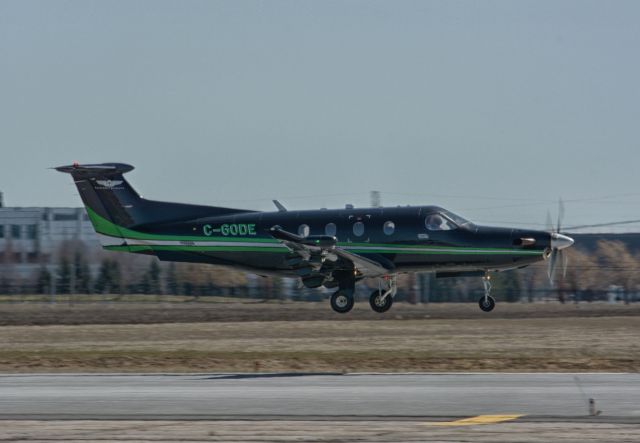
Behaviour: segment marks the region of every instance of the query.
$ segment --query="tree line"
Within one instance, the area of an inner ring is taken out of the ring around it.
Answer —
[[[22,293],[51,294],[157,294],[195,296],[227,296],[269,298],[320,299],[323,291],[300,289],[296,282],[278,278],[264,278],[223,267],[204,264],[182,263],[161,263],[154,257],[103,252],[98,260],[89,256],[82,243],[70,243],[61,247],[55,264],[42,263],[34,274],[16,281],[6,267],[0,275],[0,294]],[[564,274],[559,263],[555,282],[551,286],[547,274],[547,262],[540,262],[523,269],[492,274],[493,294],[498,300],[510,302],[556,299],[562,302],[570,301],[607,299],[613,287],[626,302],[636,300],[640,291],[640,255],[631,251],[622,241],[599,241],[595,250],[587,251],[578,246],[567,250],[568,264]],[[402,275],[398,278],[398,299],[413,302],[462,302],[475,301],[484,291],[479,277],[438,279],[428,274]],[[360,297],[367,297],[369,289],[377,287],[377,279],[358,286]]]

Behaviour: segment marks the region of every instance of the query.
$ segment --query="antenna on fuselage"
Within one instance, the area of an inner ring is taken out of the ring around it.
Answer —
[[[287,212],[287,210],[279,201],[274,199],[275,200],[272,200],[274,204],[277,208],[279,212]]]

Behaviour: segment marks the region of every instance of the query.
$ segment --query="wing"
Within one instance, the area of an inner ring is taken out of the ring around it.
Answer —
[[[395,271],[392,266],[388,267],[384,266],[381,262],[350,252],[340,248],[336,248],[335,253],[345,260],[351,262],[356,270],[364,277],[378,277],[393,274]]]
[[[360,277],[377,277],[392,274],[396,271],[390,261],[383,259],[377,260],[354,253],[338,246],[336,237],[332,236],[313,236],[303,237],[286,231],[278,226],[274,226],[270,230],[271,235],[275,238],[280,241],[302,261],[317,269],[322,266],[322,263],[326,260],[336,263],[340,259],[350,264],[358,273]]]

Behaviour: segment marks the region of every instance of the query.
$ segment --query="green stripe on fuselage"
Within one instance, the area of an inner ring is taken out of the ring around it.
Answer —
[[[104,246],[103,249],[114,251],[141,252],[152,251],[171,251],[194,252],[259,252],[282,253],[288,252],[287,248],[283,246],[265,247],[237,246],[188,246],[166,245],[132,245],[128,246],[118,245],[112,246]]]
[[[289,251],[285,246],[263,247],[252,246],[216,245],[209,246],[197,245],[116,245],[112,246],[104,246],[104,249],[115,251],[142,252],[165,251],[200,252],[251,252],[286,253]],[[433,250],[425,249],[417,251],[415,250],[394,250],[393,248],[367,249],[361,249],[354,248],[346,251],[359,254],[382,254],[421,255],[505,255],[526,256],[539,255],[539,253],[532,251],[513,251],[489,252],[481,250],[473,251],[461,249],[457,250]]]

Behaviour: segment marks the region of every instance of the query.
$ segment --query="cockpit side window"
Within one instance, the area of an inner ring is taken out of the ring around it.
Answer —
[[[444,215],[440,213],[435,213],[427,216],[425,220],[425,225],[428,230],[433,231],[446,231],[453,230],[457,229],[457,225],[454,222]]]

